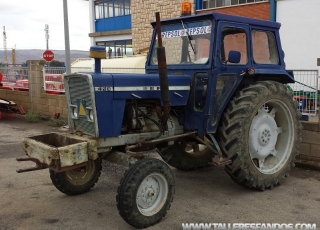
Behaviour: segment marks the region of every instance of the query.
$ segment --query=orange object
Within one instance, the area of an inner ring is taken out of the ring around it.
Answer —
[[[191,10],[192,4],[190,2],[186,1],[184,2],[182,2],[181,5],[181,16],[184,16],[191,15]]]

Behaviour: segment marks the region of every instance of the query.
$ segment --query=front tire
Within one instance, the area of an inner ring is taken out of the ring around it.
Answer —
[[[123,178],[121,179],[120,186],[118,187],[116,200],[117,202],[117,207],[122,218],[129,224],[138,228],[145,228],[153,225],[159,222],[166,214],[170,207],[174,193],[174,177],[170,168],[163,162],[157,159],[149,158],[145,158],[140,160],[130,167],[125,173]]]
[[[220,145],[224,155],[232,160],[232,164],[225,167],[226,171],[234,181],[247,187],[262,190],[273,187],[279,184],[287,174],[294,162],[295,157],[299,154],[299,145],[301,138],[301,134],[300,113],[297,109],[297,105],[292,95],[282,83],[270,81],[258,82],[240,91],[230,102],[223,116],[219,131],[220,141]]]
[[[97,182],[101,174],[102,166],[102,161],[100,157],[95,160],[89,160],[87,166],[82,167],[62,172],[56,172],[50,169],[50,177],[54,186],[61,192],[70,195],[78,195],[89,191]]]

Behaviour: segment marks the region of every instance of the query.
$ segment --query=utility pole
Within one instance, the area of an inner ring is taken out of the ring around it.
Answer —
[[[49,25],[47,24],[45,24],[45,29],[43,30],[47,33],[45,35],[46,41],[46,50],[49,50]]]
[[[5,26],[3,26],[3,41],[4,55],[4,64],[6,65],[8,64],[7,53],[7,46],[6,39],[7,39],[5,30]]]
[[[12,63],[15,67],[16,63],[16,53],[15,55],[16,48],[16,44],[14,48],[12,48]]]
[[[67,4],[67,0],[63,0],[63,6],[64,20],[64,24],[65,42],[65,48],[66,66],[66,73],[69,74],[71,73],[71,68],[70,53],[70,49],[69,34],[68,17],[68,11]]]

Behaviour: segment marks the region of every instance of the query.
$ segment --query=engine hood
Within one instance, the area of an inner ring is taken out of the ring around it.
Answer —
[[[141,99],[159,99],[162,105],[161,97],[159,75],[155,74],[92,74],[95,91],[113,91],[113,99],[116,100]],[[171,106],[175,106],[186,105],[189,97],[190,87],[191,81],[189,76],[181,75],[170,75],[168,76],[170,103]]]

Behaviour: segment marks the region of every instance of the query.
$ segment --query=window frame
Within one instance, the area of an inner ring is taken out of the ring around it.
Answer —
[[[269,2],[269,0],[202,0],[200,4],[201,4],[201,8],[202,10],[207,9],[211,9],[227,7],[242,5],[252,4],[265,2]]]
[[[103,19],[108,18],[120,17],[124,16],[131,15],[131,0],[100,0],[102,1],[94,2],[95,20]],[[118,4],[119,7],[114,7]],[[98,13],[98,18],[97,16]]]

